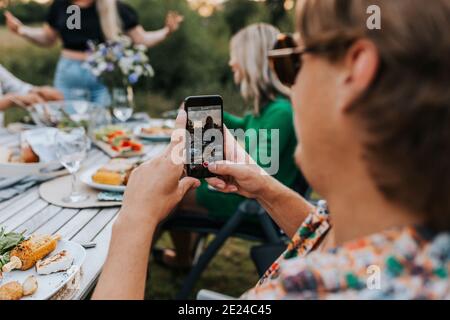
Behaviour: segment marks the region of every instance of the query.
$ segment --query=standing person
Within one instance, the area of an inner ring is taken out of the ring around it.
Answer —
[[[267,133],[264,143],[261,138],[255,148],[247,140],[247,150],[258,163],[262,164],[261,155],[270,155],[274,147],[278,147],[278,170],[273,176],[280,182],[289,187],[293,187],[300,174],[295,165],[294,156],[296,145],[296,139],[293,121],[292,107],[289,100],[290,90],[281,83],[270,68],[267,57],[281,31],[266,23],[258,23],[246,27],[234,35],[230,42],[230,58],[229,65],[234,77],[235,84],[239,86],[242,97],[254,107],[243,118],[224,112],[224,123],[229,129],[242,130],[247,134],[253,132],[260,136]],[[204,180],[198,190],[190,193],[184,198],[177,211],[181,214],[188,212],[195,215],[205,215],[219,223],[225,223],[236,211],[245,198],[239,195],[225,194],[212,190]],[[177,268],[189,268],[192,263],[192,247],[196,237],[188,232],[175,231],[171,233],[176,252],[166,248],[162,254],[160,249],[154,250],[156,261],[161,264]],[[213,118],[208,118],[204,130],[214,127]],[[273,129],[278,131],[278,140],[272,137]],[[176,223],[176,218],[168,223]],[[188,218],[185,214],[184,219]]]
[[[82,89],[88,93],[91,101],[103,106],[107,105],[110,99],[107,88],[89,71],[82,66],[88,55],[88,42],[100,43],[110,40],[115,40],[122,34],[129,36],[135,44],[145,45],[150,48],[165,40],[168,36],[178,29],[183,17],[174,12],[168,12],[165,27],[156,31],[147,31],[140,25],[137,12],[129,5],[119,0],[54,0],[48,12],[46,23],[41,27],[30,27],[26,26],[9,12],[5,12],[6,22],[9,30],[39,46],[49,47],[55,44],[58,40],[62,40],[63,48],[54,79],[54,86],[62,91],[66,99],[71,99],[73,89]],[[73,5],[79,6],[81,15],[81,29],[68,29],[67,20],[70,16],[67,9]]]

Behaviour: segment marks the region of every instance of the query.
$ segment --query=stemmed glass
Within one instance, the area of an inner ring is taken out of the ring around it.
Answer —
[[[73,89],[69,91],[68,97],[66,97],[69,109],[68,111],[72,120],[78,122],[83,120],[87,120],[90,107],[90,101],[91,97],[89,91],[84,89]]]
[[[112,102],[113,114],[117,119],[123,123],[130,119],[133,114],[133,102],[132,91],[130,88],[124,89],[126,88],[114,88],[112,91]]]
[[[88,141],[84,127],[78,127],[76,128],[71,128],[61,129],[57,131],[55,136],[56,154],[59,161],[69,172],[72,176],[72,183],[71,194],[62,200],[66,203],[76,203],[84,201],[88,199],[88,196],[79,192],[77,188],[77,173],[81,166],[82,161],[86,158],[88,147]]]

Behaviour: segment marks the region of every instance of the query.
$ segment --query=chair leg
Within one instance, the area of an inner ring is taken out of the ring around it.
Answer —
[[[208,234],[199,234],[198,238],[194,246],[193,253],[193,260],[192,264],[195,265],[197,264],[200,257],[203,253],[207,246]]]
[[[239,210],[234,216],[233,215],[216,236],[214,239],[199,258],[197,263],[193,267],[183,284],[182,288],[176,297],[176,300],[184,300],[188,299],[189,295],[192,291],[196,283],[205,269],[229,237],[230,237],[240,224],[242,220],[245,213]]]
[[[273,221],[269,218],[268,214],[264,211],[263,211],[258,214],[259,221],[265,234],[267,238],[267,241],[272,244],[279,244],[283,243],[283,241],[280,236],[276,229],[275,229]]]

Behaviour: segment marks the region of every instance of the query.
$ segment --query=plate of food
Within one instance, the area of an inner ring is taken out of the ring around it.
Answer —
[[[126,129],[120,127],[114,126],[109,126],[99,130],[95,132],[94,143],[102,150],[106,153],[112,158],[116,158],[133,157],[139,156],[143,154],[144,150],[143,146],[138,140],[134,139],[132,132]]]
[[[103,165],[95,167],[85,171],[81,176],[81,181],[92,188],[103,191],[118,192],[124,192],[131,172],[140,164],[134,159],[119,159],[112,159],[107,163]]]
[[[2,173],[1,177],[40,176],[47,175],[62,167],[54,154],[52,141],[55,129],[45,128],[26,131],[22,134],[20,144],[10,147],[0,146],[0,168]]]
[[[175,122],[172,120],[152,120],[148,126],[137,127],[135,131],[136,136],[141,139],[156,142],[169,142],[175,127]]]
[[[86,258],[86,250],[80,245],[71,241],[61,240],[59,236],[43,235],[33,235],[26,240],[22,234],[14,233],[7,233],[0,229],[0,300],[48,300],[65,286],[70,283],[79,272]]]

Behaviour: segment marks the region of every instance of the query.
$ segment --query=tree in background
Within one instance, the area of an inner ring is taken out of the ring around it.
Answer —
[[[224,6],[224,17],[227,24],[232,34],[234,34],[238,31],[243,28],[247,25],[249,20],[258,12],[258,5],[256,2],[245,0],[228,0]]]
[[[266,3],[269,9],[270,17],[270,23],[278,27],[281,22],[286,16],[286,11],[284,6],[285,0],[266,0]]]

